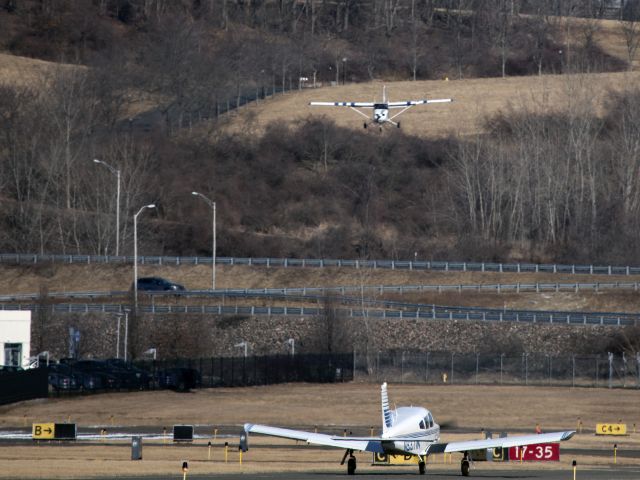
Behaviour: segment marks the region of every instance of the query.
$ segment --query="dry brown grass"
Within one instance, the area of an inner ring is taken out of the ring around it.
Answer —
[[[382,269],[363,272],[354,269],[320,268],[274,268],[239,266],[218,266],[217,271],[217,288],[270,288],[375,285],[493,284],[500,283],[506,284],[543,282],[548,283],[632,282],[639,280],[638,276],[606,276],[500,273],[415,271]],[[589,311],[637,311],[637,292],[608,290],[600,293],[581,292],[577,293],[503,293],[466,291],[462,293],[453,292],[388,295],[384,297],[401,301],[447,305],[459,305],[535,309],[559,309]],[[51,292],[127,290],[133,284],[131,265],[78,265],[50,264],[48,265],[22,266],[0,265],[0,294],[27,293],[37,293],[43,285]],[[204,265],[184,266],[140,266],[139,276],[154,275],[164,277],[183,284],[190,289],[210,289],[211,268]],[[197,303],[196,299],[186,299],[187,304]],[[371,297],[381,296],[370,292]]]
[[[28,421],[65,421],[68,415],[80,425],[109,425],[109,415],[113,414],[117,425],[156,425],[159,433],[163,425],[182,423],[236,426],[239,431],[244,421],[260,422],[278,425],[311,428],[316,424],[333,431],[344,426],[358,426],[365,430],[380,423],[378,385],[352,383],[337,385],[291,384],[249,388],[202,390],[189,394],[166,392],[149,392],[130,394],[110,394],[92,397],[25,402],[0,409],[0,426],[21,426],[26,414]],[[237,438],[215,439],[212,462],[207,461],[206,439],[187,446],[164,445],[161,441],[144,441],[144,461],[130,462],[129,443],[70,446],[53,445],[17,446],[0,449],[0,478],[83,478],[99,475],[145,475],[178,472],[183,460],[189,461],[191,474],[315,471],[343,473],[344,468],[338,465],[341,452],[311,448],[296,448],[296,442],[251,436],[250,445],[290,445],[291,448],[253,448],[246,454],[242,465],[238,465]],[[616,421],[621,418],[629,424],[640,421],[637,405],[639,392],[559,388],[422,386],[390,385],[391,400],[399,405],[424,405],[430,408],[439,421],[454,422],[459,426],[478,429],[477,433],[443,433],[444,442],[481,438],[480,427],[495,430],[532,429],[538,421],[545,430],[574,428],[577,416],[581,416],[587,428],[594,428],[597,421]],[[610,451],[614,441],[622,450],[640,448],[640,435],[604,438],[585,433],[575,437],[566,445],[572,448]],[[575,457],[581,466],[609,466],[612,460],[607,456],[590,456],[586,453],[569,457],[565,455],[560,463],[528,465],[477,465],[482,470],[567,468]],[[443,464],[441,455],[430,458],[431,468],[458,471],[458,457],[451,464]],[[228,464],[223,463],[223,440],[232,444]],[[368,469],[369,454],[359,454],[361,469]],[[620,463],[625,465],[640,464],[640,459],[621,458]]]
[[[609,92],[619,90],[639,80],[639,73],[611,73],[575,75],[548,75],[529,77],[491,78],[441,81],[393,82],[388,85],[388,94],[391,100],[401,100],[427,98],[454,98],[453,104],[439,104],[414,107],[400,117],[403,131],[410,135],[433,137],[445,137],[451,134],[469,135],[482,132],[484,119],[503,110],[562,111],[574,94],[574,90],[588,91],[600,107]],[[228,117],[227,127],[232,131],[246,130],[248,123],[255,133],[263,131],[268,125],[279,122],[292,123],[316,116],[325,116],[343,128],[362,129],[363,118],[346,108],[308,106],[309,101],[370,101],[381,98],[383,82],[375,81],[331,88],[311,89],[274,97],[258,104],[251,104]],[[370,134],[378,134],[376,128]]]
[[[218,425],[241,425],[247,421],[282,425],[377,426],[380,422],[379,385],[350,383],[332,385],[290,384],[261,387],[204,389],[185,394],[166,391],[103,395],[30,401],[0,408],[0,426],[23,426],[25,415],[29,422],[64,421],[69,417],[80,425],[109,425],[112,414],[116,425],[152,425],[159,426],[183,423]],[[560,387],[434,386],[392,384],[390,388],[390,399],[398,405],[426,405],[440,422],[455,422],[458,426],[493,429],[533,428],[537,422],[546,430],[575,428],[577,416],[582,418],[586,428],[595,428],[595,422],[623,421],[640,425],[640,412],[637,408],[640,392],[633,390],[577,389]]]

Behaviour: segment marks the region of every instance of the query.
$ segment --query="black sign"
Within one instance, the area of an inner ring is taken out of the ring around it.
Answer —
[[[191,425],[173,425],[173,441],[193,441],[193,435],[194,427]]]

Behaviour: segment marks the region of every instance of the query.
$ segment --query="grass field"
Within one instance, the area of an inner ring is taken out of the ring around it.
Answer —
[[[477,284],[555,283],[632,282],[640,280],[637,276],[609,276],[457,272],[441,272],[380,269],[376,270],[364,270],[328,268],[274,268],[239,266],[218,266],[217,271],[217,288],[269,288],[380,285],[443,285]],[[621,291],[608,290],[599,293],[582,291],[578,293],[565,292],[523,293],[464,292],[426,293],[398,295],[390,296],[398,300],[421,303],[434,303],[444,305],[461,305],[533,309],[557,309],[591,311],[637,311],[637,293],[631,290]],[[120,291],[129,289],[133,281],[131,265],[80,265],[44,264],[20,266],[0,265],[0,294],[37,293],[44,286],[51,292],[104,291]],[[189,289],[210,289],[211,269],[206,265],[184,266],[139,266],[139,276],[155,275],[164,277],[185,285]],[[187,299],[192,305],[197,299]]]
[[[483,132],[484,119],[506,110],[544,112],[565,110],[569,102],[590,96],[600,108],[608,93],[617,91],[638,81],[639,74],[623,72],[579,75],[548,75],[528,77],[493,78],[455,80],[409,81],[388,83],[387,94],[389,100],[413,100],[425,98],[453,98],[455,102],[414,107],[400,117],[402,130],[407,134],[432,138],[445,137],[451,134],[470,135]],[[335,122],[338,126],[362,130],[364,118],[347,108],[323,107],[308,107],[310,101],[365,101],[381,100],[383,82],[375,81],[331,88],[307,89],[294,93],[276,96],[258,104],[250,104],[228,118],[228,128],[232,131],[250,130],[259,135],[269,124],[280,122],[288,124],[319,116],[325,116]],[[378,134],[377,129],[372,129],[371,134]]]
[[[65,421],[69,417],[81,426],[101,425],[111,429],[110,414],[118,426],[146,425],[157,426],[158,432],[166,425],[178,423],[231,427],[239,432],[244,421],[313,429],[317,424],[320,432],[341,430],[343,426],[367,429],[380,425],[379,386],[353,383],[333,385],[290,384],[249,388],[201,390],[186,394],[167,392],[148,392],[125,394],[110,394],[79,398],[32,401],[0,408],[0,426],[22,426],[24,422]],[[640,448],[640,434],[621,437],[595,437],[592,432],[596,422],[640,422],[638,407],[639,392],[558,388],[425,386],[390,385],[390,400],[397,405],[422,405],[431,409],[437,421],[477,431],[472,433],[443,432],[443,441],[481,438],[481,428],[497,431],[532,431],[538,422],[545,431],[575,428],[578,415],[583,419],[587,431],[564,443],[563,447],[586,450],[584,454],[564,456],[559,464],[524,466],[520,468],[568,468],[572,459],[576,457],[582,466],[611,466],[611,458],[606,454],[616,442],[620,451]],[[341,451],[297,447],[296,442],[251,436],[250,446],[281,446],[277,448],[251,448],[239,466],[236,437],[213,440],[212,462],[207,459],[206,438],[187,446],[164,445],[162,441],[145,441],[143,462],[130,462],[129,442],[87,445],[27,445],[0,448],[0,478],[85,478],[98,475],[140,475],[178,473],[182,461],[189,461],[190,473],[244,473],[294,471],[315,471],[344,473],[344,467],[339,466]],[[450,468],[453,475],[459,472],[459,458],[455,455],[451,465],[444,465],[439,455],[429,460],[440,468]],[[231,445],[228,464],[223,463],[223,443],[226,439]],[[640,465],[640,458],[619,458],[622,465]],[[508,466],[483,464],[479,470],[501,470]],[[360,468],[366,468],[370,457],[359,453]],[[604,455],[593,455],[593,451],[603,451]],[[406,472],[416,474],[412,466]]]

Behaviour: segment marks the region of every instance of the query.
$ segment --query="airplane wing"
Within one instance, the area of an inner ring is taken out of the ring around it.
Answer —
[[[429,454],[436,453],[463,452],[467,451],[501,447],[505,448],[535,444],[550,443],[556,443],[570,439],[576,432],[574,431],[564,431],[562,432],[554,432],[550,433],[508,437],[479,440],[445,443],[439,443],[431,445],[428,451]]]
[[[393,102],[389,102],[388,105],[389,108],[403,108],[416,105],[428,104],[437,103],[449,103],[454,100],[450,99],[434,99],[414,100]]]
[[[310,102],[309,105],[314,106],[331,106],[350,107],[369,108],[373,108],[374,104],[373,102]]]
[[[268,426],[252,424],[248,423],[244,425],[245,432],[254,433],[296,440],[304,441],[310,444],[327,446],[346,449],[383,453],[382,442],[380,438],[374,437],[338,437],[330,435]]]

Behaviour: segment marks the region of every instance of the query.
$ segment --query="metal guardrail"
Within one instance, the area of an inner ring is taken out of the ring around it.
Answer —
[[[223,289],[214,291],[208,290],[200,290],[169,292],[161,291],[144,293],[152,298],[152,304],[156,297],[177,297],[242,298],[251,299],[258,298],[283,299],[287,301],[314,302],[324,302],[326,295],[343,291],[353,290],[360,291],[365,287],[310,287],[308,288],[257,289]],[[382,307],[383,308],[399,308],[417,311],[430,309],[439,312],[462,312],[492,314],[507,313],[506,309],[469,306],[452,306],[432,304],[423,304],[373,298],[340,296],[336,297],[336,301],[342,304],[350,304]],[[542,313],[559,316],[568,315],[584,315],[629,318],[638,318],[640,314],[636,313],[614,312],[591,312],[551,310],[533,310],[509,309],[508,312],[523,315],[536,315]],[[111,292],[54,292],[48,295],[52,298],[72,299],[77,298],[111,298],[127,295],[128,291],[113,291]],[[0,296],[0,302],[6,301],[35,300],[39,298],[39,294],[19,294],[17,295]],[[374,286],[370,288],[377,292],[381,289],[410,288],[421,288],[433,286]]]
[[[357,286],[311,287],[255,288],[249,289],[231,288],[214,290],[158,291],[139,291],[139,294],[154,296],[242,296],[301,295],[305,296],[316,295],[358,293],[362,292],[376,294],[394,293],[399,294],[422,292],[465,292],[469,291],[478,292],[511,293],[572,292],[577,293],[584,291],[597,293],[603,290],[629,290],[638,291],[640,287],[640,282],[597,282],[595,283],[526,283],[504,284],[450,284],[418,285],[371,285]],[[92,298],[115,297],[129,294],[129,291],[80,291],[76,292],[48,292],[46,297],[55,298]],[[0,302],[19,300],[35,300],[42,296],[38,293],[30,293],[22,294],[14,294],[0,295]]]
[[[564,313],[500,311],[465,312],[441,311],[432,309],[420,310],[408,310],[352,309],[339,308],[334,310],[337,315],[353,318],[418,319],[462,320],[473,321],[487,321],[554,324],[631,326],[640,324],[637,319],[619,316],[599,315],[584,313]],[[213,305],[152,305],[139,306],[139,312],[154,314],[198,314],[231,315],[299,316],[323,316],[324,308],[308,307],[235,306]],[[0,304],[0,310],[33,310],[49,309],[57,313],[122,313],[127,305],[117,304],[57,304],[46,306],[35,304]]]
[[[233,265],[292,268],[296,267],[311,268],[360,268],[406,270],[418,270],[517,273],[550,273],[604,275],[640,275],[640,267],[624,266],[573,265],[553,264],[465,262],[390,260],[297,259],[287,258],[252,258],[216,257],[216,265]],[[133,263],[133,256],[70,255],[48,254],[0,254],[0,263],[34,264],[41,263],[97,264],[114,263]],[[212,257],[148,256],[138,256],[139,265],[193,265],[206,264],[211,265]]]

